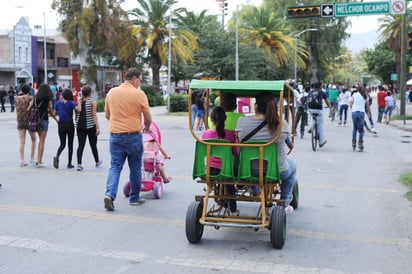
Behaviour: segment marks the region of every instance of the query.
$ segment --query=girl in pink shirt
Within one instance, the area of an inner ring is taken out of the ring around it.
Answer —
[[[201,139],[218,139],[227,140],[232,143],[236,143],[236,138],[234,132],[235,131],[224,129],[224,125],[226,118],[224,107],[218,106],[213,109],[211,116],[211,120],[214,126],[214,128],[202,132]],[[211,157],[210,162],[210,175],[217,175],[220,173],[221,165],[221,159],[216,157]],[[232,214],[239,214],[239,211],[237,209],[236,200],[229,200],[229,207]],[[235,195],[236,191],[234,185],[226,185],[227,191],[229,195]],[[239,147],[233,147],[233,155],[238,157],[239,153]]]

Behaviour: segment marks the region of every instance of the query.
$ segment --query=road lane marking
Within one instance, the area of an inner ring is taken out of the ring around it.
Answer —
[[[44,214],[48,214],[62,216],[67,216],[77,218],[92,219],[110,221],[145,224],[166,225],[171,225],[184,227],[185,223],[185,220],[167,219],[161,218],[132,216],[132,215],[117,214],[114,212],[107,212],[101,213],[89,211],[74,210],[66,209],[46,208],[11,205],[0,205],[0,211],[13,211],[28,212]],[[375,237],[368,235],[361,235],[341,234],[326,232],[312,231],[293,229],[287,229],[287,234],[299,237],[312,239],[336,241],[343,241],[357,243],[402,246],[412,246],[412,239],[406,238]],[[250,229],[243,229],[222,227],[221,230],[230,231],[241,233],[263,233],[267,234],[268,230],[262,229],[256,232]]]
[[[169,256],[165,256],[158,259],[155,263],[173,265],[177,266],[208,269],[214,271],[220,270],[227,271],[231,271],[261,273],[321,273],[340,274],[347,273],[336,269],[313,267],[305,267],[288,264],[280,264],[273,262],[251,261],[227,259],[215,259],[193,258],[193,256],[180,255],[175,257]],[[54,244],[43,240],[0,235],[0,247],[22,248],[39,252],[49,252],[64,253],[79,254],[83,256],[91,256],[109,258],[127,261],[133,263],[140,263],[148,259],[152,261],[153,256],[139,252],[123,250],[100,250],[84,248],[74,248],[63,245]],[[377,272],[358,272],[365,274],[380,274]],[[129,269],[127,267],[123,267],[121,271]]]
[[[0,246],[21,248],[39,251],[40,252],[49,252],[72,253],[80,253],[86,255],[114,258],[136,262],[141,262],[149,256],[143,253],[128,251],[118,251],[94,250],[90,250],[79,248],[71,248],[66,246],[53,244],[43,240],[37,239],[24,238],[9,236],[0,236]]]

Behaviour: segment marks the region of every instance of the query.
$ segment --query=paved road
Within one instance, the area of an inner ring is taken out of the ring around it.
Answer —
[[[377,124],[378,136],[365,134],[365,153],[351,152],[351,124],[343,128],[326,121],[327,146],[313,153],[308,137],[297,139],[291,156],[297,163],[301,197],[300,209],[287,216],[287,238],[283,250],[271,249],[268,230],[255,231],[244,229],[221,228],[217,230],[207,226],[200,244],[190,245],[185,238],[184,225],[186,210],[196,193],[201,193],[203,186],[195,183],[190,179],[193,157],[193,137],[189,134],[186,116],[166,116],[164,108],[153,108],[154,118],[162,130],[164,146],[173,158],[165,166],[173,181],[165,187],[164,198],[155,201],[151,192],[142,193],[149,200],[143,205],[131,208],[120,192],[115,204],[115,212],[106,212],[102,206],[109,158],[107,124],[100,113],[102,133],[98,142],[99,151],[104,162],[102,168],[95,168],[89,147],[85,149],[84,158],[85,171],[66,170],[66,150],[62,155],[60,162],[63,168],[56,170],[52,167],[52,158],[58,146],[57,125],[52,122],[46,144],[45,159],[48,167],[41,169],[30,166],[23,168],[18,167],[18,138],[13,114],[0,114],[1,149],[0,176],[3,186],[0,190],[0,273],[241,273],[410,273],[412,268],[412,204],[403,197],[407,189],[398,182],[399,175],[412,167],[411,150],[412,133],[385,125]],[[258,205],[239,204],[240,211]],[[128,172],[126,167],[120,181],[127,181]]]

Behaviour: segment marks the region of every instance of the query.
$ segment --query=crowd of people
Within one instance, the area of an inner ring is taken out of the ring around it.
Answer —
[[[49,118],[52,118],[58,124],[58,135],[60,142],[56,155],[53,159],[53,167],[59,169],[59,157],[65,148],[67,142],[68,152],[68,156],[67,169],[75,168],[72,162],[73,146],[75,133],[76,131],[78,139],[77,160],[77,170],[83,170],[82,159],[86,139],[88,136],[96,166],[97,167],[101,166],[102,162],[99,158],[97,147],[97,137],[99,134],[99,125],[96,113],[96,102],[91,99],[91,88],[85,84],[82,88],[83,95],[79,97],[79,92],[74,88],[58,88],[56,84],[51,85],[45,84],[41,84],[36,91],[31,85],[23,84],[15,96],[15,104],[17,124],[17,128],[19,135],[19,146],[20,166],[23,167],[32,164],[39,168],[45,167],[45,163],[43,158],[49,126]],[[34,132],[29,124],[34,108],[38,113],[40,124]],[[31,142],[29,160],[26,160],[25,153],[26,136],[29,135]],[[14,111],[14,99],[13,106],[12,111]]]
[[[363,151],[364,147],[363,138],[365,128],[369,132],[377,134],[374,126],[374,122],[370,108],[374,96],[372,96],[372,89],[367,87],[365,88],[357,84],[352,86],[351,88],[343,87],[334,84],[326,85],[321,85],[317,82],[311,86],[304,87],[294,86],[295,91],[296,105],[295,128],[293,133],[297,134],[299,124],[300,136],[303,138],[305,130],[305,126],[310,125],[308,132],[311,132],[312,126],[309,122],[312,114],[317,113],[319,140],[320,147],[323,147],[327,142],[324,136],[323,129],[324,122],[323,113],[323,106],[330,107],[329,117],[333,123],[335,119],[334,115],[337,114],[338,126],[346,126],[348,117],[348,110],[352,111],[351,112],[353,128],[352,135],[352,146],[354,150],[358,147],[359,151]],[[378,116],[376,122],[381,123],[389,124],[394,110],[396,107],[396,94],[383,86],[378,86],[376,95],[378,110]]]

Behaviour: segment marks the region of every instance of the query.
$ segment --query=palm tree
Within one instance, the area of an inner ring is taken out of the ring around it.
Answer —
[[[140,7],[130,10],[128,14],[137,19],[131,21],[134,27],[134,32],[137,37],[138,44],[142,50],[137,54],[140,58],[148,63],[152,70],[154,91],[159,95],[161,94],[159,73],[161,66],[167,64],[168,48],[169,39],[172,39],[172,48],[171,46],[172,59],[175,64],[178,61],[185,63],[193,60],[193,52],[197,47],[196,35],[183,24],[179,23],[176,17],[172,18],[173,31],[172,32],[172,37],[169,36],[168,22],[169,20],[169,10],[171,10],[172,5],[178,2],[175,0],[137,0]],[[172,16],[175,16],[184,10],[181,7],[173,11]]]
[[[385,41],[387,48],[395,53],[396,59],[396,73],[400,76],[401,68],[401,61],[402,55],[397,53],[401,52],[402,42],[402,37],[401,33],[402,29],[402,15],[394,15],[386,15],[378,19],[379,26],[379,30],[382,32],[379,38],[380,40]],[[397,85],[400,88],[400,80],[399,78]],[[411,20],[409,19],[407,25],[409,25]]]
[[[282,33],[287,30],[283,22],[272,10],[261,7],[250,7],[248,6],[244,13],[241,13],[239,20],[239,34],[241,38],[241,44],[246,44],[250,42],[254,43],[256,47],[264,50],[268,56],[272,58],[277,68],[288,63],[290,54],[287,51],[295,49],[295,44],[293,38]]]

